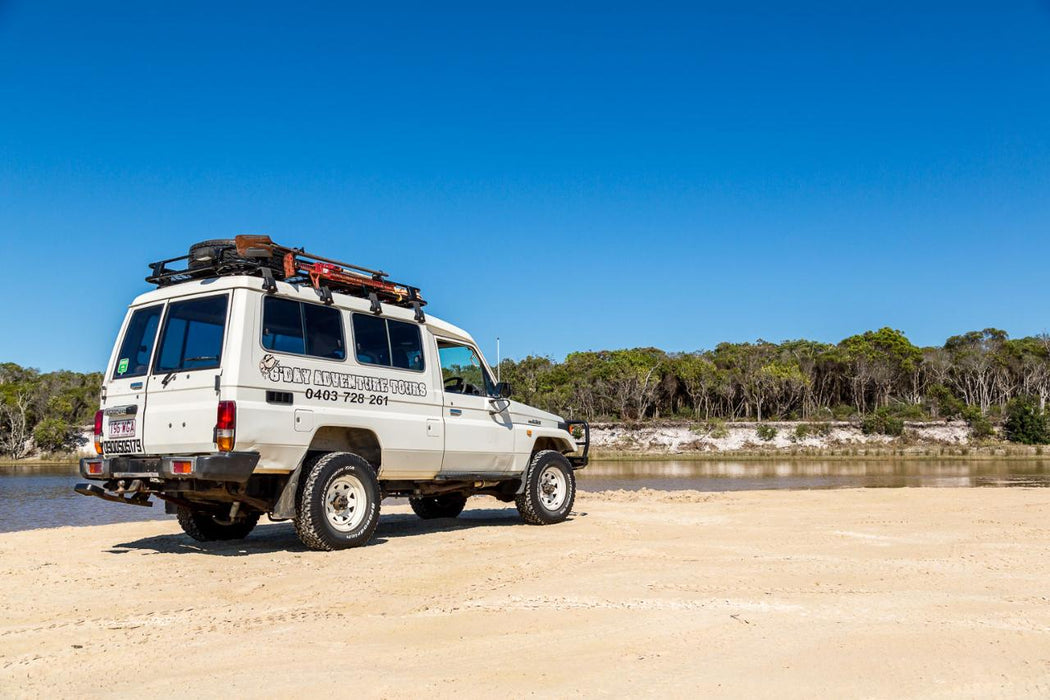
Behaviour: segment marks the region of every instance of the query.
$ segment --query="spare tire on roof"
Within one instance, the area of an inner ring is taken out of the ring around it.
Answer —
[[[211,267],[233,271],[237,270],[241,271],[262,267],[269,267],[276,279],[284,279],[284,269],[283,260],[277,256],[266,258],[249,258],[238,255],[235,239],[213,239],[198,242],[190,246],[189,251],[188,269],[193,270]]]

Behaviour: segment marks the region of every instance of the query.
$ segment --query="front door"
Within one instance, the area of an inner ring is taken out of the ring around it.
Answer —
[[[498,410],[505,402],[496,401],[495,385],[478,352],[467,344],[437,339],[443,379],[443,407],[445,430],[445,448],[441,473],[495,473],[511,471],[514,465],[514,429],[508,410]]]

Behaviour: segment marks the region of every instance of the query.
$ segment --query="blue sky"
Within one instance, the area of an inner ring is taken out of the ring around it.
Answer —
[[[394,278],[423,287],[433,313],[472,330],[491,360],[497,334],[510,356],[651,345],[674,351],[706,348],[724,340],[811,338],[828,341],[884,325],[900,328],[919,344],[940,344],[950,334],[995,325],[1018,337],[1050,327],[1050,6],[1047,2],[671,3],[529,3],[498,10],[493,4],[373,3],[71,3],[0,0],[0,235],[5,271],[0,283],[0,359],[50,369],[98,369],[106,362],[125,304],[144,289],[147,260],[176,255],[196,240],[251,232],[393,273]]]

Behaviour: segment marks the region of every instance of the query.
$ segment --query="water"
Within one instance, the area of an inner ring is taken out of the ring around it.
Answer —
[[[623,462],[594,462],[578,474],[580,490],[639,489],[722,491],[766,489],[817,489],[863,487],[1050,487],[1050,460],[1036,459],[1010,460],[901,460],[879,459],[857,460],[792,460],[770,459],[742,461],[693,461],[659,460]],[[73,525],[92,525],[173,517],[165,515],[163,505],[154,499],[154,507],[147,508],[107,502],[73,493],[73,486],[81,479],[74,468],[67,465],[35,465],[31,467],[0,468],[0,532]]]

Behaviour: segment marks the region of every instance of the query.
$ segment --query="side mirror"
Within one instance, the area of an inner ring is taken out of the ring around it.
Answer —
[[[509,398],[512,394],[512,387],[510,383],[506,382],[499,382],[496,386],[496,393],[499,397],[504,398]]]

